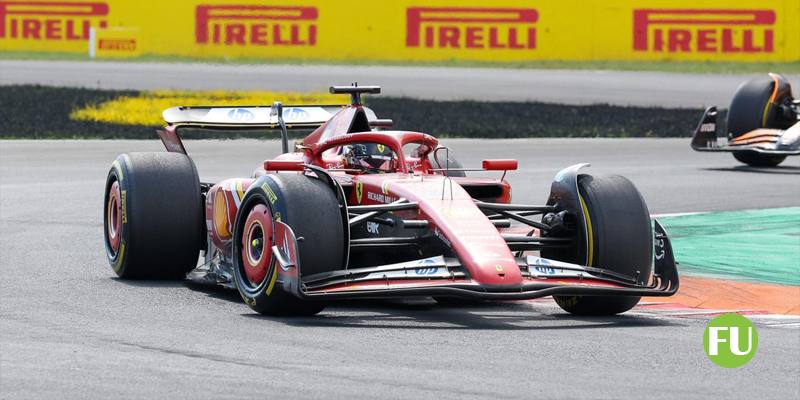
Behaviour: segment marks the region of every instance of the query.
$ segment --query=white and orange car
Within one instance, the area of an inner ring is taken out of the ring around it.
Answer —
[[[755,79],[744,83],[737,89],[727,113],[727,142],[719,141],[717,134],[717,108],[712,106],[706,110],[694,133],[691,145],[695,151],[719,151],[732,152],[736,159],[748,165],[760,167],[770,167],[779,165],[788,155],[800,155],[800,100],[793,98],[791,87],[787,79],[781,75],[772,73],[766,78]]]

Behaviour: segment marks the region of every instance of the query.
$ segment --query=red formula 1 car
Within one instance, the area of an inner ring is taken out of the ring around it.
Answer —
[[[768,77],[756,79],[743,83],[736,92],[728,110],[727,121],[727,142],[720,141],[717,136],[717,107],[709,107],[705,112],[693,135],[691,146],[695,151],[731,152],[738,161],[755,167],[770,167],[779,165],[787,156],[800,155],[800,100],[793,97],[791,86],[786,78],[778,74],[769,74]]]
[[[107,178],[105,202],[105,246],[111,267],[121,278],[190,279],[236,288],[252,310],[271,315],[314,315],[328,303],[339,299],[429,296],[441,301],[529,299],[552,295],[562,308],[574,314],[617,314],[633,308],[642,296],[670,296],[678,289],[678,275],[669,240],[660,223],[651,224],[647,206],[636,188],[625,177],[582,174],[587,164],[573,165],[557,173],[545,205],[513,204],[505,173],[517,169],[517,160],[483,160],[481,168],[462,168],[433,136],[416,132],[386,130],[392,121],[377,119],[373,111],[360,103],[361,93],[380,93],[380,87],[333,87],[330,92],[351,94],[351,105],[341,106],[192,107],[174,107],[163,112],[168,125],[159,134],[168,152],[122,154],[113,163]],[[282,133],[283,154],[261,164],[250,176],[203,184],[179,137],[184,132],[277,129]],[[316,128],[289,153],[288,129]],[[498,171],[495,178],[466,177],[466,171]],[[202,251],[205,261],[197,266]]]

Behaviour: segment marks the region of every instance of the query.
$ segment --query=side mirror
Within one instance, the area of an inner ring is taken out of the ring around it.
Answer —
[[[389,129],[393,127],[393,120],[391,119],[375,119],[377,120],[373,120],[369,121],[369,123],[370,127],[374,128],[383,129]]]
[[[518,166],[518,161],[514,159],[487,159],[482,161],[482,165],[483,169],[489,171],[502,171],[517,170]]]

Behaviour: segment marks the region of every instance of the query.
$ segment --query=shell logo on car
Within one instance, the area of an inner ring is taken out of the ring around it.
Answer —
[[[756,10],[734,9],[635,9],[633,15],[633,47],[635,51],[667,52],[672,53],[680,52],[741,53],[770,53],[774,51],[774,26],[776,19],[775,11],[762,9]]]

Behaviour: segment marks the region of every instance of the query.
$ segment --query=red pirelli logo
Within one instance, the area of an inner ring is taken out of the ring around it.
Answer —
[[[0,1],[0,39],[58,40],[88,40],[90,26],[97,26],[103,28],[107,26],[107,22],[104,18],[109,14],[109,4],[102,2],[60,2],[38,1]]]
[[[535,24],[538,20],[538,13],[535,9],[521,8],[477,8],[409,7],[407,13],[406,46],[442,49],[450,48],[479,49],[504,49],[527,50],[536,48],[536,31]]]
[[[245,45],[268,46],[315,46],[317,39],[317,26],[318,12],[317,7],[245,5],[199,5],[196,9],[196,42],[200,44]]]
[[[635,51],[674,52],[769,53],[774,51],[774,27],[776,16],[773,10],[692,9],[691,9],[636,9],[633,15],[633,47]]]

